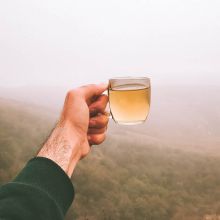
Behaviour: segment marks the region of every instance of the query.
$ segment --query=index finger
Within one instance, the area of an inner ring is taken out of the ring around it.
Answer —
[[[100,96],[104,91],[108,89],[108,84],[104,83],[100,83],[102,84],[92,84],[80,87],[79,89],[82,93],[87,101],[88,100],[89,100],[96,96]]]
[[[108,96],[103,94],[99,96],[95,102],[91,103],[91,106],[90,104],[89,108],[91,114],[101,112],[99,113],[104,113],[108,102]]]

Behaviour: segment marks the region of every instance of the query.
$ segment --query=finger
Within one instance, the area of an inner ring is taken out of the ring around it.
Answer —
[[[106,89],[107,91],[108,85],[109,84],[103,83],[99,84],[91,84],[78,88],[84,96],[87,101],[90,102],[90,100],[96,96],[98,96],[102,94]]]
[[[89,106],[90,114],[97,114],[98,112],[103,113],[104,113],[108,102],[108,96],[106,95],[102,95],[98,97],[98,99]]]
[[[97,128],[99,129],[95,128],[89,128],[88,131],[88,135],[93,134],[100,134],[104,133],[107,129],[107,127],[102,127],[104,128]]]
[[[90,135],[88,136],[88,140],[90,145],[98,145],[102,143],[105,139],[106,135],[105,133],[101,134],[96,134]]]
[[[94,117],[90,118],[89,123],[89,128],[98,128],[96,129],[100,128],[103,128],[107,126],[109,119],[107,115],[103,114],[100,114]]]

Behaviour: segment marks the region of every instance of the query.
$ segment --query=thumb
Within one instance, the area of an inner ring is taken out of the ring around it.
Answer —
[[[86,100],[88,100],[94,97],[94,96],[98,96],[102,94],[104,91],[108,89],[108,84],[106,83],[103,83],[99,84],[92,84],[80,87],[80,89]]]

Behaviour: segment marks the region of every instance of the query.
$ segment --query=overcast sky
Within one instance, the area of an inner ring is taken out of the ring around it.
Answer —
[[[142,76],[146,75],[151,77],[153,82],[163,84],[216,84],[220,85],[220,0],[214,0],[81,0],[0,0],[0,86],[41,85],[53,85],[80,84],[103,81],[114,76]]]

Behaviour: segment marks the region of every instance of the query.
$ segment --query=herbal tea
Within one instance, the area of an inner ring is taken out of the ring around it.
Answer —
[[[150,106],[150,99],[151,95],[150,92],[150,87],[148,88],[144,85],[139,84],[135,84],[129,85],[131,84],[127,85],[124,85],[116,86],[113,88],[109,88],[109,98],[111,113],[113,118],[117,123],[122,124],[134,124],[141,123],[146,120],[147,117],[149,112]]]

